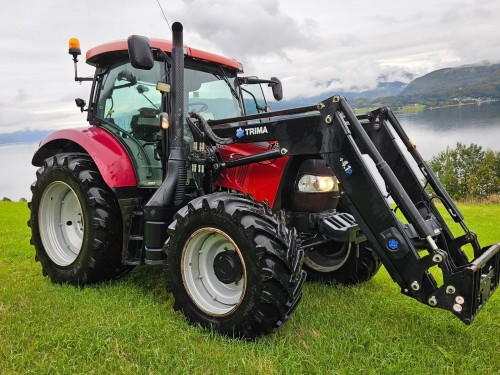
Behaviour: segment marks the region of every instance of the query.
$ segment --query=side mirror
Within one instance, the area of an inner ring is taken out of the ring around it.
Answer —
[[[80,109],[82,113],[85,109],[84,108],[86,104],[85,100],[84,100],[80,98],[76,98],[75,101],[76,104]]]
[[[273,95],[276,101],[281,101],[283,98],[283,90],[281,82],[278,78],[274,77],[271,77],[271,81],[273,81],[273,83],[269,83],[269,85],[272,89]]]
[[[138,35],[131,35],[128,39],[128,51],[131,64],[134,68],[144,70],[149,70],[153,68],[154,64],[154,58],[152,53],[149,39],[146,37]]]

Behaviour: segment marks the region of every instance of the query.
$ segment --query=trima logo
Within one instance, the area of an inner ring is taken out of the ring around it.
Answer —
[[[243,129],[241,127],[236,130],[236,137],[239,138],[243,138],[246,134],[247,136],[254,135],[264,134],[268,133],[268,131],[267,127],[263,126],[261,127],[257,127],[253,128]]]
[[[242,128],[238,128],[240,129],[237,129],[236,134],[237,138],[241,138],[244,137],[245,133],[243,129]]]

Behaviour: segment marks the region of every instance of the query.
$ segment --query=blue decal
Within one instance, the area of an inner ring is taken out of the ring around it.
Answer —
[[[390,239],[387,244],[388,244],[388,247],[392,250],[397,250],[399,246],[399,242],[395,239]]]
[[[343,158],[340,158],[340,161],[343,168],[346,174],[351,175],[353,172],[352,167],[351,167],[349,162]]]
[[[243,129],[242,128],[238,128],[240,129],[237,129],[236,134],[237,138],[241,138],[244,137],[245,133]]]

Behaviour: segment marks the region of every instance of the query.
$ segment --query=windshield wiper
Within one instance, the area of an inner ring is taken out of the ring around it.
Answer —
[[[213,75],[220,79],[222,78],[226,83],[230,89],[231,93],[238,103],[241,111],[244,113],[243,111],[242,104],[238,95],[236,91],[231,84],[222,66],[220,64],[219,67],[222,73],[221,77],[215,74]]]

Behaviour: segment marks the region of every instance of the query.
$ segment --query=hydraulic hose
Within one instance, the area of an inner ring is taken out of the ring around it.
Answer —
[[[189,116],[195,119],[202,125],[202,129],[210,140],[217,144],[223,144],[225,145],[234,143],[233,139],[231,138],[222,138],[216,135],[213,131],[210,126],[204,118],[200,115],[194,112],[189,112]]]

